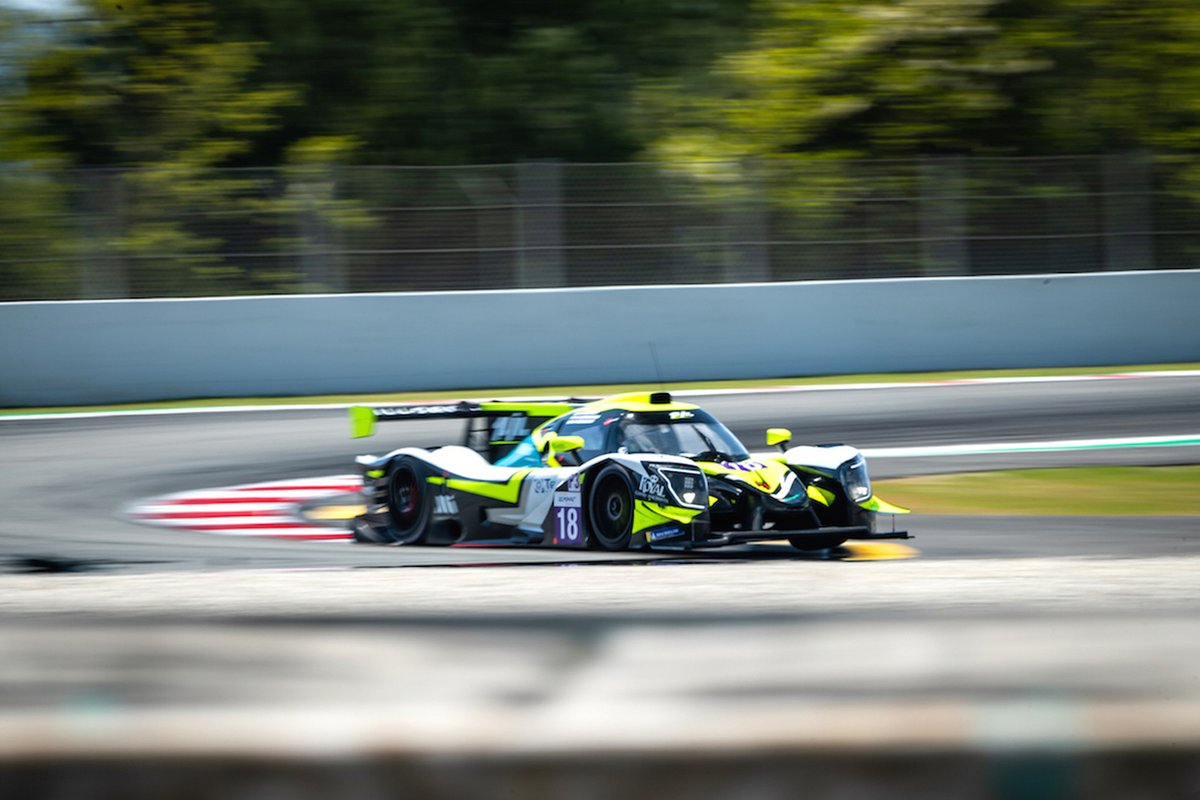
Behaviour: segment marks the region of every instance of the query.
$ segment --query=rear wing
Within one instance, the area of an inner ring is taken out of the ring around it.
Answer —
[[[475,450],[492,462],[504,456],[539,425],[587,404],[593,400],[580,398],[559,399],[530,401],[516,400],[501,400],[477,402],[392,404],[377,406],[354,406],[349,409],[352,437],[359,438],[374,435],[376,423],[428,419],[469,419],[462,444]]]

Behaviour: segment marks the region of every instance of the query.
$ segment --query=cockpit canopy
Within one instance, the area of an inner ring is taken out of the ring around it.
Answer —
[[[724,460],[737,461],[749,458],[746,448],[725,426],[703,410],[689,410],[653,412],[630,412],[617,422],[616,449],[631,453],[660,453],[692,457],[705,456],[702,460]]]
[[[616,408],[597,411],[585,407],[549,422],[542,431],[564,436],[578,436],[585,442],[578,455],[584,461],[608,453],[658,453],[683,456],[712,461],[724,460],[737,461],[749,458],[746,448],[727,428],[705,411],[695,408],[646,411]],[[531,439],[523,442],[497,464],[503,466],[527,466],[538,462],[537,451]]]

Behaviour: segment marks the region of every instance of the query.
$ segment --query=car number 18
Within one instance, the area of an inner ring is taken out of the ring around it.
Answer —
[[[584,540],[582,528],[582,514],[581,491],[559,491],[554,494],[553,504],[554,526],[554,537],[552,543],[557,546],[572,547],[584,547]]]

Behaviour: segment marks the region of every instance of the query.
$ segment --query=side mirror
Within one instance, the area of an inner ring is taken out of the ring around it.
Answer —
[[[784,428],[769,428],[766,432],[766,442],[768,446],[779,446],[781,450],[786,449],[787,444],[791,441],[792,435],[791,430]]]
[[[559,435],[549,440],[550,451],[556,454],[562,454],[578,450],[584,447],[585,443],[584,439],[579,436],[563,436]]]
[[[549,439],[548,448],[553,455],[556,462],[562,466],[567,466],[573,463],[577,465],[581,463],[582,459],[579,452],[585,443],[584,438],[577,436],[564,436],[560,435]],[[572,453],[576,454],[569,459],[565,457]]]

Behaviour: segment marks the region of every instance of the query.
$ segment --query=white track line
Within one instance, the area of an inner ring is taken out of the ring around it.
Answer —
[[[1167,436],[1055,440],[1028,442],[1003,442],[882,448],[863,448],[862,453],[869,458],[889,458],[1048,452],[1058,452],[1130,448],[1200,446],[1200,433]]]
[[[1158,378],[1199,377],[1200,370],[1169,370],[1085,375],[980,378],[938,381],[859,383],[807,385],[785,385],[746,388],[673,390],[670,394],[680,397],[695,397],[842,391],[863,391],[889,389],[929,388],[1039,383],[1057,383]],[[360,403],[253,405],[98,411],[87,412],[11,413],[0,414],[0,422],[93,419],[128,417],[328,410],[344,410],[354,405],[381,407],[399,404],[446,404],[460,401],[453,399]],[[519,398],[499,398],[515,401],[544,401],[565,399],[560,395],[550,396],[527,396]],[[498,399],[495,394],[486,397],[462,398],[467,402],[488,402]]]

